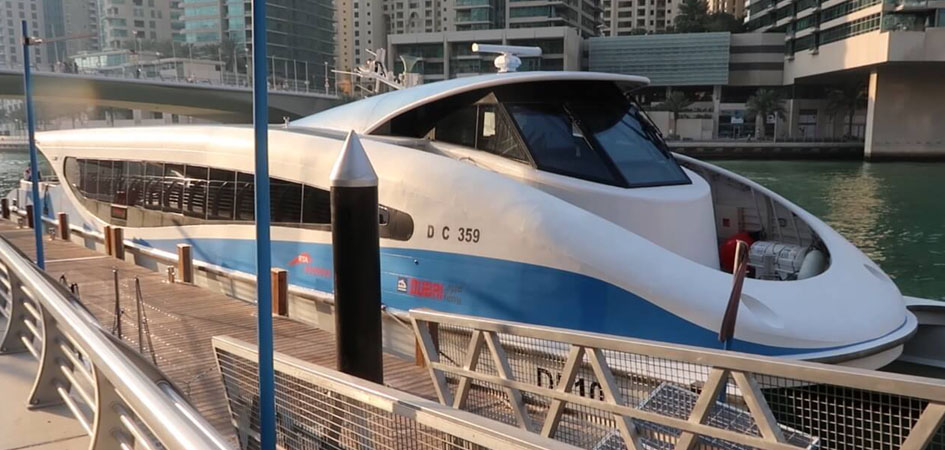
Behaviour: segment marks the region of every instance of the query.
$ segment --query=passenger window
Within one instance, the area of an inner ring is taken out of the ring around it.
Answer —
[[[82,173],[80,166],[83,162],[71,157],[67,157],[64,163],[64,173],[67,183],[74,189],[84,194],[81,187]]]
[[[163,189],[163,178],[164,168],[162,163],[155,163],[149,162],[145,164],[145,187],[144,185],[145,195],[144,206],[149,209],[159,210],[162,209]]]
[[[112,198],[110,202],[121,205],[127,205],[127,184],[126,179],[127,163],[124,161],[112,161],[112,184],[111,188]]]
[[[206,218],[206,202],[207,192],[208,170],[206,167],[187,165],[185,169],[186,179],[184,185],[183,210],[184,214],[193,217],[202,218]]]
[[[95,177],[96,183],[94,190],[94,198],[101,201],[108,202],[112,202],[114,194],[112,187],[113,176],[112,167],[112,161],[107,161],[97,160],[92,162],[98,167],[94,172],[97,176]]]
[[[208,219],[219,220],[233,220],[234,216],[234,205],[236,190],[236,185],[235,181],[236,173],[232,171],[211,168],[209,172],[208,215]]]
[[[143,206],[143,198],[145,184],[144,169],[144,164],[136,161],[127,162],[127,204],[131,206]]]
[[[163,193],[162,210],[169,212],[182,212],[183,192],[184,183],[185,179],[184,174],[184,166],[179,164],[165,164],[163,182],[164,186]]]
[[[305,185],[302,204],[303,212],[303,223],[312,224],[330,224],[331,220],[330,197],[329,191]]]
[[[435,138],[437,140],[473,148],[476,146],[477,120],[477,105],[470,105],[470,106],[456,110],[451,113],[439,121],[436,125]]]
[[[301,222],[302,188],[300,184],[274,178],[270,178],[270,185],[271,219],[273,223],[295,223],[297,224]]]
[[[236,220],[243,220],[254,221],[254,177],[252,174],[238,173],[236,185]]]
[[[503,157],[521,161],[529,161],[525,150],[516,136],[517,132],[503,109],[494,105],[480,105],[479,124],[480,122],[479,136],[477,140],[477,148]]]

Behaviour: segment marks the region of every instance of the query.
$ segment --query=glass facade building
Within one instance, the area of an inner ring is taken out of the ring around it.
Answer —
[[[334,11],[331,0],[268,0],[267,5],[267,53],[272,83],[281,84],[304,84],[313,89],[322,89],[325,84],[325,72],[329,64],[333,66],[335,47]],[[239,0],[218,0],[221,10],[221,35],[234,43],[240,62],[252,55],[252,19],[250,2]],[[189,13],[185,19],[185,23],[189,21]]]
[[[751,31],[773,31],[786,33],[786,55],[790,58],[798,52],[807,51],[816,53],[821,46],[871,32],[906,31],[923,31],[928,28],[945,26],[945,10],[940,2],[921,0],[795,0],[788,2],[772,0],[748,0],[746,4],[747,15],[746,26]]]

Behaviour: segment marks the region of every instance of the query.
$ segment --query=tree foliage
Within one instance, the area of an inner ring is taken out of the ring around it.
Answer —
[[[676,32],[683,33],[710,32],[729,32],[736,33],[744,31],[744,26],[741,20],[728,13],[720,12],[708,13],[708,3],[704,0],[683,0],[679,7],[679,11],[674,22]]]
[[[765,122],[767,117],[772,114],[778,116],[785,113],[786,109],[784,103],[784,98],[781,92],[777,90],[767,89],[761,88],[746,101],[746,108],[749,115],[755,115],[756,136],[762,139],[765,135]]]
[[[829,114],[834,114],[847,113],[848,125],[847,131],[848,135],[852,135],[854,117],[858,108],[864,108],[867,104],[867,96],[865,84],[859,83],[831,89],[827,93],[827,104],[826,108]]]
[[[672,91],[664,102],[659,105],[659,109],[665,110],[673,113],[674,115],[687,109],[692,103],[682,91]]]

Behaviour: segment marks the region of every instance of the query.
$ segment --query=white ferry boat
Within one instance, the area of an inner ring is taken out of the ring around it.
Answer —
[[[349,130],[357,133],[379,176],[383,304],[394,309],[424,308],[721,349],[718,333],[733,285],[726,249],[738,238],[750,243],[750,273],[743,286],[732,350],[878,368],[897,358],[918,325],[896,285],[876,264],[821,220],[757,183],[713,165],[670,153],[662,135],[628,94],[649,82],[642,77],[582,72],[520,72],[449,80],[391,92],[344,105],[270,130],[273,262],[287,270],[292,284],[332,292],[329,174]],[[245,126],[176,126],[51,132],[39,134],[38,145],[62,183],[43,187],[45,214],[68,211],[73,222],[97,231],[106,225],[123,226],[126,239],[172,252],[178,243],[192,244],[195,258],[233,270],[254,273],[253,130]]]

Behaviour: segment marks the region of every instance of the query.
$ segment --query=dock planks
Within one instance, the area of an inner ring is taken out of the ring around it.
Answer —
[[[113,270],[118,269],[123,340],[138,349],[134,277],[139,278],[158,366],[215,428],[230,439],[235,439],[221,379],[217,369],[211,342],[213,336],[226,335],[249,342],[256,342],[256,306],[209,290],[181,283],[168,284],[165,277],[148,269],[97,252],[71,242],[44,239],[47,271],[55,279],[64,274],[68,282],[78,284],[81,300],[107,330],[114,328],[115,295]],[[330,368],[336,368],[334,335],[304,323],[281,317],[274,317],[275,351]],[[384,358],[385,382],[388,386],[430,399],[436,398],[429,375],[412,361],[406,361],[385,353]],[[36,258],[32,230],[18,228],[10,222],[0,221],[0,234],[29,256]]]

